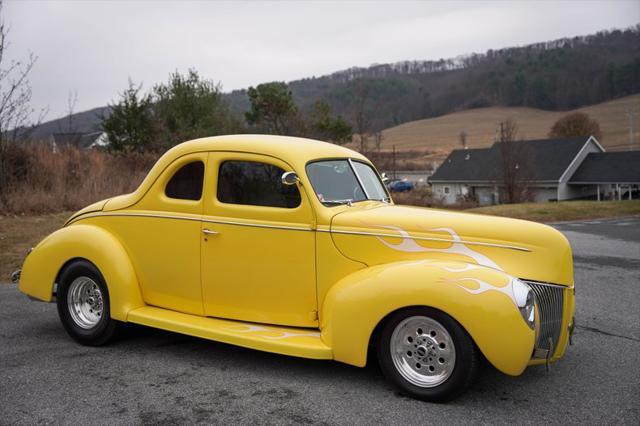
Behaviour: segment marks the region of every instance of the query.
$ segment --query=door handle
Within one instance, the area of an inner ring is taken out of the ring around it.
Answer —
[[[205,228],[203,230],[202,228],[202,233],[206,235],[218,235],[219,233],[219,232]]]

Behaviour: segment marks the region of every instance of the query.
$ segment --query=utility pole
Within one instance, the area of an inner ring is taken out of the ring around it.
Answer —
[[[629,149],[630,151],[634,149],[635,145],[634,134],[635,134],[634,123],[634,116],[638,114],[638,112],[630,109],[630,110],[625,111],[629,119]]]
[[[393,166],[393,178],[395,181],[396,177],[396,146],[394,143],[393,148],[392,164]]]

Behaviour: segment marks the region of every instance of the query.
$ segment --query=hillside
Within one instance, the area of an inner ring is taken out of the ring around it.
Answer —
[[[48,121],[42,124],[29,132],[29,136],[34,139],[42,139],[46,138],[53,133],[66,133],[71,132],[88,133],[100,130],[100,126],[103,117],[108,117],[111,110],[109,106],[99,107],[86,111],[73,114],[71,118],[71,124],[68,116]]]
[[[397,150],[421,150],[438,151],[443,154],[460,147],[459,136],[461,131],[467,132],[467,146],[471,148],[480,148],[492,145],[498,123],[510,117],[516,119],[520,130],[520,137],[527,139],[545,138],[549,130],[555,121],[571,111],[546,111],[532,108],[516,107],[490,107],[467,110],[434,118],[413,121],[383,130],[383,149],[391,149],[395,144]],[[629,124],[627,111],[632,109],[638,113],[635,117],[635,149],[640,149],[640,95],[634,95],[615,100],[574,110],[585,112],[600,123],[603,136],[601,142],[607,150],[620,150],[628,148],[629,136]]]
[[[551,111],[570,110],[640,93],[640,25],[623,30],[602,31],[592,35],[560,39],[524,46],[512,47],[471,54],[448,59],[407,61],[390,64],[378,64],[367,67],[355,67],[323,76],[300,79],[288,83],[295,101],[302,113],[309,112],[317,100],[324,99],[329,103],[333,111],[352,123],[358,105],[362,105],[371,131],[427,118],[438,117],[446,121],[445,115],[472,108],[471,117],[484,109],[496,109],[496,116],[501,116],[501,107],[522,107],[524,114],[532,108]],[[101,114],[109,114],[108,106],[73,115],[73,127],[81,133],[99,130]],[[246,89],[223,94],[234,111],[240,116],[250,108]],[[43,124],[35,133],[33,137],[43,137],[68,126],[68,117]]]

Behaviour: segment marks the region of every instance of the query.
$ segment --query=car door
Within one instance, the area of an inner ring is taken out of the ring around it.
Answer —
[[[203,315],[202,297],[200,275],[200,242],[204,187],[204,177],[208,153],[196,153],[183,156],[177,159],[166,168],[139,202],[127,209],[114,212],[105,218],[105,226],[111,229],[118,237],[129,254],[137,274],[143,298],[147,304],[191,314]]]
[[[306,327],[317,326],[316,282],[315,275],[315,233],[312,228],[313,212],[304,189],[298,184],[287,186],[281,182],[282,173],[293,169],[282,161],[268,156],[243,153],[210,152],[209,156],[207,182],[202,229],[201,262],[204,310],[207,316],[235,319],[244,321]]]

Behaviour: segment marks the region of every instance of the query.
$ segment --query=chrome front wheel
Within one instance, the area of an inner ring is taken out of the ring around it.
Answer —
[[[411,307],[397,311],[384,320],[380,327],[376,341],[378,359],[382,371],[387,379],[402,393],[419,399],[436,402],[448,401],[465,391],[472,381],[476,374],[479,356],[474,343],[468,334],[457,321],[445,313],[436,309],[427,307]]]
[[[390,347],[391,357],[395,367],[403,378],[414,385],[421,387],[434,387],[446,381],[452,374],[456,360],[456,353],[452,338],[444,326],[432,318],[424,316],[412,316],[401,321],[396,327],[391,337]]]

